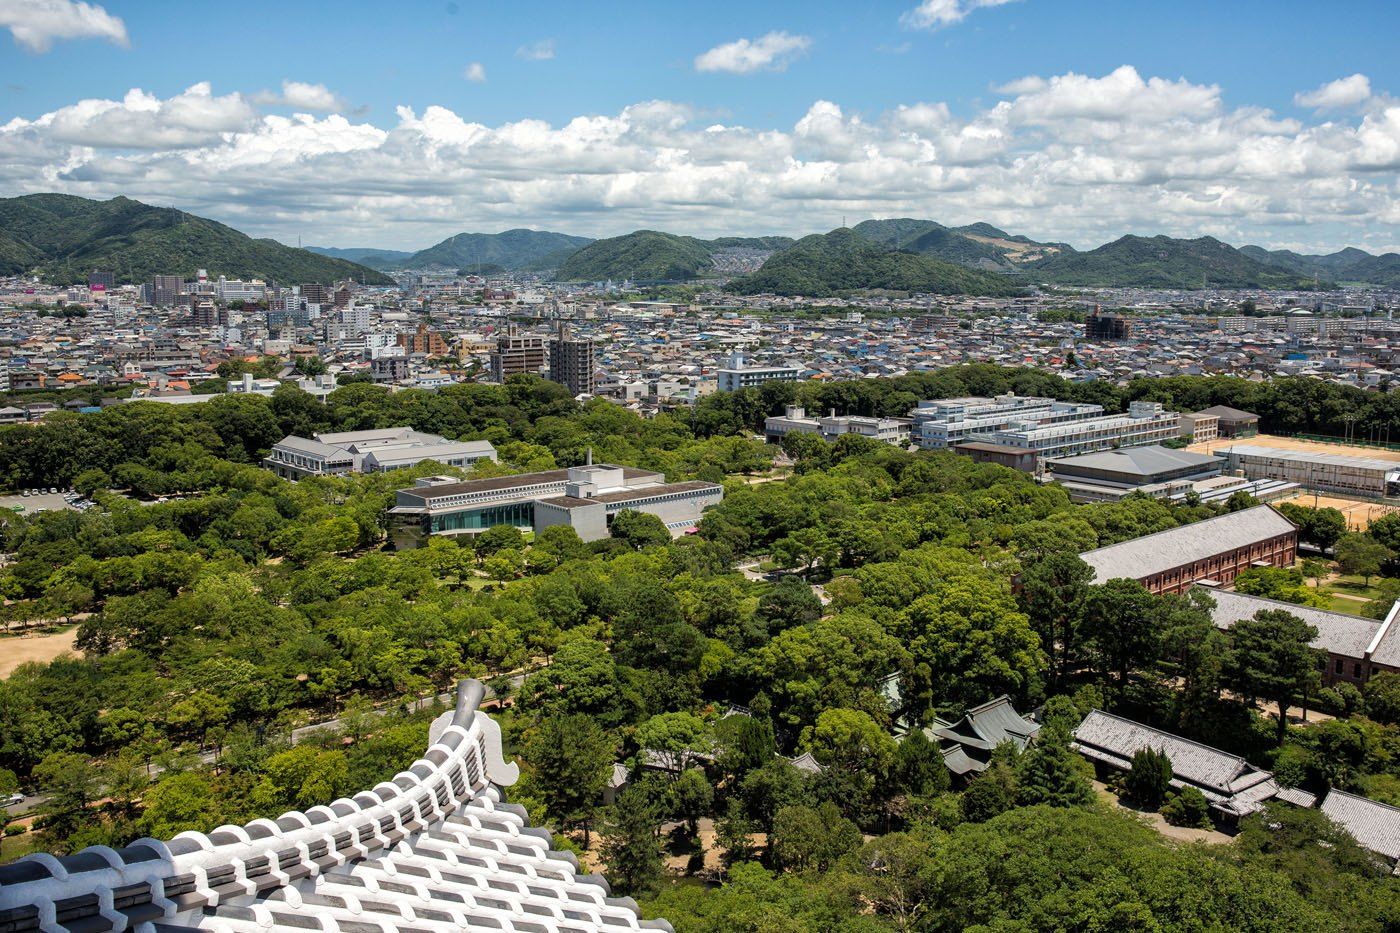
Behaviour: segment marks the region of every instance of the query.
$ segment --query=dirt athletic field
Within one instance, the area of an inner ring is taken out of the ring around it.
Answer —
[[[1202,453],[1219,453],[1233,445],[1265,447],[1284,450],[1369,458],[1396,462],[1400,463],[1400,451],[1356,445],[1326,443],[1302,439],[1261,434],[1254,437],[1234,439],[1223,438],[1192,445],[1187,450]]]
[[[8,677],[19,665],[33,661],[47,662],[67,652],[77,653],[74,645],[78,632],[78,626],[74,625],[66,630],[55,634],[0,637],[0,678]]]
[[[1362,531],[1369,527],[1370,522],[1385,515],[1400,511],[1400,507],[1355,500],[1331,495],[1320,495],[1315,498],[1312,494],[1302,494],[1279,501],[1290,502],[1307,507],[1334,508],[1343,513],[1351,530]]]

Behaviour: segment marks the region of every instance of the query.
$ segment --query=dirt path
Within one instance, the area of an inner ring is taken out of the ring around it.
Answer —
[[[21,664],[37,661],[46,663],[66,653],[75,652],[75,642],[79,627],[75,625],[63,631],[54,634],[11,636],[0,638],[0,678],[8,677]]]
[[[1202,842],[1210,844],[1227,844],[1232,841],[1232,837],[1213,829],[1199,829],[1169,825],[1159,813],[1141,810],[1123,805],[1115,795],[1102,782],[1094,781],[1093,786],[1099,798],[1115,808],[1136,814],[1144,819],[1162,836],[1180,842]]]

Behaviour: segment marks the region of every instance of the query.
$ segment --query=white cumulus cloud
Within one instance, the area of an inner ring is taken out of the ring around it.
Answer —
[[[977,9],[1000,6],[1015,0],[923,0],[917,6],[905,12],[901,17],[901,23],[908,28],[921,29],[934,29],[955,24],[963,20]]]
[[[139,89],[131,89],[121,101],[87,99],[46,114],[33,121],[14,119],[3,128],[10,133],[30,132],[37,138],[47,142],[99,148],[166,150],[207,145],[217,142],[226,134],[249,128],[257,117],[254,108],[238,93],[215,97],[209,82],[201,82],[170,98],[162,100]]]
[[[743,38],[714,47],[696,57],[694,61],[695,70],[702,72],[725,72],[735,74],[748,74],[762,70],[783,71],[792,60],[806,52],[811,47],[811,39],[804,35],[795,35],[782,31],[773,31],[752,40]]]
[[[1298,93],[1294,99],[1296,105],[1321,110],[1337,110],[1351,108],[1371,98],[1371,88],[1369,78],[1365,75],[1359,73],[1332,81],[1310,91]]]
[[[73,0],[0,0],[0,26],[9,29],[15,42],[28,50],[39,53],[48,51],[55,40],[99,38],[124,47],[130,44],[124,20],[107,12],[102,6]]]
[[[285,106],[296,110],[312,112],[332,112],[346,109],[346,102],[323,84],[316,84],[287,80],[283,80],[281,93],[263,92],[255,95],[254,102],[262,105]]]
[[[954,225],[982,221],[1018,233],[1090,247],[1129,232],[1218,237],[1229,242],[1327,251],[1349,244],[1376,250],[1400,244],[1400,104],[1377,89],[1362,111],[1348,116],[1294,118],[1259,107],[1229,105],[1221,88],[1180,78],[1146,75],[1126,66],[1101,74],[1032,75],[1006,85],[983,107],[916,97],[883,113],[856,109],[832,94],[786,125],[760,126],[718,122],[714,114],[677,101],[644,100],[610,113],[585,113],[555,122],[533,119],[486,123],[441,106],[402,107],[379,125],[349,114],[262,113],[240,94],[218,95],[204,82],[166,99],[136,89],[117,100],[82,100],[37,117],[0,121],[0,192],[59,191],[92,197],[125,195],[152,203],[175,203],[257,235],[418,248],[465,229],[503,229],[524,224],[598,236],[651,227],[701,236],[768,233],[800,235],[869,217],[919,216]]]
[[[484,65],[480,62],[471,62],[463,69],[463,78],[468,81],[477,83],[486,82],[486,71]]]
[[[541,61],[554,59],[556,52],[556,41],[552,38],[546,38],[519,47],[516,51],[516,56],[527,61]]]

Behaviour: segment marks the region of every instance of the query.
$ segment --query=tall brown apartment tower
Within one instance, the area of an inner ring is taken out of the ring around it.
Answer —
[[[497,382],[503,382],[511,375],[526,373],[538,374],[546,368],[547,358],[546,339],[542,336],[520,334],[513,323],[497,339],[497,348],[490,356],[492,377]]]
[[[594,394],[595,347],[592,338],[579,338],[570,336],[566,326],[561,323],[556,334],[549,347],[549,379],[567,387],[571,395]]]

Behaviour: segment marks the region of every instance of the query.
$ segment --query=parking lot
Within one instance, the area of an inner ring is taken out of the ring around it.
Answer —
[[[15,511],[17,506],[23,514],[30,514],[43,510],[50,511],[73,508],[60,493],[52,494],[46,493],[30,496],[14,495],[0,496],[0,509]]]

